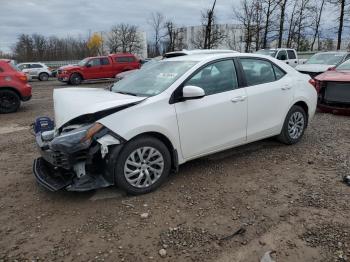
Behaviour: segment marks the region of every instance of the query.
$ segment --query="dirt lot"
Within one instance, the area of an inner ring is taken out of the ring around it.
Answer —
[[[181,167],[179,173],[171,176],[168,182],[157,191],[151,194],[135,197],[126,196],[115,187],[88,193],[48,192],[37,185],[32,174],[32,163],[37,154],[32,136],[27,128],[36,116],[52,115],[52,89],[66,86],[54,81],[45,83],[33,82],[33,99],[23,105],[19,113],[0,116],[0,261],[134,261],[259,261],[266,251],[275,250],[276,261],[350,261],[350,188],[341,182],[341,175],[350,173],[350,118],[323,114],[317,114],[301,143],[294,146],[284,146],[271,139],[256,143],[190,162]],[[159,249],[166,249],[166,257],[159,256]],[[232,236],[240,228],[246,229],[244,233]],[[102,87],[107,84],[91,84],[87,87]],[[147,212],[148,218],[140,217]]]

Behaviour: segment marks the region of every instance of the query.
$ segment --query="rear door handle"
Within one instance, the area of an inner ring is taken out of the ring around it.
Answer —
[[[290,90],[292,87],[288,85],[285,86],[281,88],[281,89],[285,91],[286,90]]]
[[[248,97],[244,96],[240,96],[233,98],[230,100],[234,103],[245,101],[245,99]]]

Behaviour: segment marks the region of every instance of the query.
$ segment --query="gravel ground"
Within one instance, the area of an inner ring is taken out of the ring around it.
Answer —
[[[67,87],[55,81],[45,82],[33,82],[33,100],[23,104],[18,114],[0,115],[0,261],[174,261],[258,261],[268,251],[276,251],[275,256],[276,261],[350,261],[350,207],[349,202],[350,188],[341,182],[342,175],[350,173],[350,118],[318,113],[308,129],[302,142],[294,146],[284,146],[271,139],[262,141],[193,161],[181,166],[178,174],[172,175],[167,183],[154,193],[136,197],[127,196],[115,187],[87,193],[48,192],[37,185],[32,174],[32,163],[37,154],[33,138],[28,129],[36,116],[52,115],[52,89]],[[84,85],[90,87],[106,87],[106,83]]]

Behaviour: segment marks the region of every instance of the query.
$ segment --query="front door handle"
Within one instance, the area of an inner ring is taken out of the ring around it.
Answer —
[[[230,100],[234,103],[245,101],[245,99],[248,97],[244,96],[240,96],[233,98]]]

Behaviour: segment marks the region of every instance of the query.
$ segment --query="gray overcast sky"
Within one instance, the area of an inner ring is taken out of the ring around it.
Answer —
[[[123,22],[137,25],[142,30],[148,32],[150,29],[147,23],[151,12],[158,11],[171,18],[179,25],[196,25],[200,23],[200,11],[208,7],[212,4],[212,0],[97,0],[0,0],[0,50],[7,52],[10,51],[10,47],[14,44],[18,35],[22,33],[39,33],[47,36],[52,35],[61,36],[87,36],[89,31],[106,31],[110,29],[112,25]],[[239,4],[239,0],[217,0],[217,16],[220,23],[225,23],[232,22],[232,7]]]

